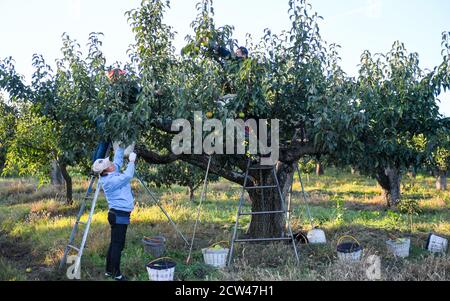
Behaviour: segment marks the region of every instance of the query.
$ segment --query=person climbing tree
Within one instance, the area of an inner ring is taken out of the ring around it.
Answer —
[[[232,60],[236,62],[241,62],[249,58],[249,52],[246,47],[240,46],[235,52],[232,56],[232,52],[225,48],[226,47],[215,45],[213,49],[215,55],[215,59],[223,66],[224,64],[223,60],[227,61]]]
[[[114,69],[107,72],[107,76],[112,86],[117,85],[121,85],[117,90],[120,95],[118,95],[122,102],[124,111],[130,110],[130,106],[137,104],[138,95],[140,94],[141,90],[137,84],[131,81],[126,78],[127,71],[119,69]],[[105,158],[109,149],[111,145],[111,139],[104,139],[104,141],[101,141],[98,146],[93,155],[92,162],[94,162],[99,159]],[[104,126],[105,121],[103,116],[99,116],[95,121],[96,127],[98,131],[99,136],[103,137],[105,131]],[[107,107],[107,115],[109,109]]]

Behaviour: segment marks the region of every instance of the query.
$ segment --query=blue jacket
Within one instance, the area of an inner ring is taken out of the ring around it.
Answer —
[[[120,148],[115,152],[114,162],[116,170],[114,173],[108,175],[101,178],[101,183],[110,209],[112,209],[127,212],[132,212],[134,208],[134,200],[131,187],[131,180],[133,179],[135,171],[135,164],[130,162],[127,167],[124,173],[120,172],[123,164],[124,150]]]

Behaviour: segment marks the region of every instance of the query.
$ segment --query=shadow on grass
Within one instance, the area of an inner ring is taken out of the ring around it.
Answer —
[[[141,241],[144,236],[154,236],[162,234],[168,238],[167,255],[178,262],[177,280],[204,280],[208,277],[215,277],[220,280],[223,275],[218,275],[217,271],[204,265],[201,250],[217,242],[230,239],[233,225],[231,221],[237,211],[238,199],[226,201],[214,201],[209,197],[204,204],[203,212],[207,211],[208,215],[202,217],[194,247],[193,261],[191,265],[184,264],[189,251],[167,220],[153,220],[134,222],[130,226],[124,258],[124,269],[134,280],[147,280],[145,264],[152,260],[152,256],[144,252]],[[68,240],[79,205],[78,203],[72,207],[57,207],[52,210],[50,219],[55,216],[70,217],[70,224],[65,223],[47,226],[42,222],[39,227],[31,224],[20,238],[4,236],[9,243],[0,243],[0,248],[9,254],[9,259],[22,269],[29,265],[33,266],[33,272],[26,278],[32,280],[65,280],[65,274],[56,270],[56,265]],[[390,263],[391,258],[386,249],[385,241],[393,237],[405,237],[408,233],[395,230],[385,230],[355,224],[347,226],[334,226],[325,229],[330,243],[322,248],[301,246],[300,253],[305,263],[304,270],[317,270],[319,275],[323,267],[336,261],[335,246],[340,237],[347,234],[353,235],[368,249],[381,255]],[[278,275],[286,263],[292,263],[292,250],[289,245],[281,244],[270,245],[266,244],[238,245],[236,259],[243,264],[232,269],[236,272],[234,280],[245,279],[250,275],[243,275],[243,271],[251,267],[266,269]],[[86,280],[104,280],[102,275],[107,246],[109,242],[109,228],[106,218],[96,220],[93,225],[83,263]],[[384,216],[377,216],[372,212],[387,210],[383,204],[374,202],[345,201],[344,208],[352,211],[349,216],[356,217],[360,214],[366,214],[368,219],[378,219]],[[411,260],[419,261],[428,254],[422,247],[428,233],[414,233]],[[322,211],[327,218],[333,218],[331,209],[336,206],[336,201],[330,200],[329,196],[336,193],[324,194],[322,190],[317,190],[325,198],[313,200],[313,206]],[[191,218],[185,218],[180,221],[175,220],[186,237],[190,242],[195,221]],[[107,209],[106,201],[102,198],[95,212],[104,214]],[[192,210],[192,216],[195,216],[196,204],[189,203],[185,210]],[[353,197],[352,192],[336,194],[338,198]],[[434,214],[449,208],[431,209]],[[301,202],[301,194],[296,193],[296,202]],[[212,219],[220,219],[220,222],[207,222]],[[433,219],[425,221],[432,227]],[[146,202],[146,206],[153,206],[152,202]],[[159,196],[163,195],[163,191],[157,191]],[[177,206],[183,200],[176,200]],[[245,233],[245,225],[241,231]],[[78,195],[83,195],[81,189]],[[48,263],[53,261],[55,265]]]
[[[309,191],[309,194],[315,194],[331,196],[340,198],[351,197],[365,198],[370,197],[376,197],[380,195],[379,193],[373,192],[350,191],[342,192],[335,192],[327,190],[319,189],[316,189]],[[302,192],[296,192],[293,194],[297,195],[302,196]]]
[[[44,281],[55,280],[54,268],[50,267],[45,264],[45,254],[36,252],[32,241],[25,240],[20,237],[16,237],[0,231],[0,258],[6,259],[9,263],[13,265],[20,277],[29,281]]]
[[[141,241],[144,236],[154,236],[162,234],[168,238],[166,255],[172,258],[178,263],[176,276],[176,280],[204,280],[211,277],[221,278],[220,273],[204,264],[201,249],[211,246],[215,242],[230,240],[232,224],[203,222],[199,227],[194,246],[193,258],[191,264],[186,264],[188,249],[169,223],[134,222],[130,226],[127,241],[127,245],[123,259],[123,267],[128,276],[135,280],[147,280],[148,276],[145,270],[145,264],[154,259],[151,255],[145,253]],[[407,260],[420,262],[428,253],[423,247],[427,239],[428,233],[414,233],[410,237],[409,233],[396,230],[387,231],[382,229],[357,225],[324,228],[329,243],[322,247],[300,245],[299,250],[305,268],[319,270],[336,261],[336,246],[338,239],[345,235],[354,236],[366,249],[382,257],[385,264],[397,264],[395,259],[387,251],[385,242],[390,238],[411,237],[413,246],[411,252],[411,257]],[[42,241],[25,240],[6,236],[0,242],[0,255],[11,254],[17,255],[8,257],[22,267],[30,266],[42,268],[35,268],[35,274],[30,274],[28,279],[49,280],[65,280],[65,273],[57,270],[57,266],[46,266],[42,264],[47,252],[56,247],[60,249],[54,263],[59,260],[71,229],[71,226],[37,230],[33,238],[52,237],[56,239],[55,244],[51,246]],[[241,244],[237,246],[235,260],[239,263],[231,269],[238,274],[250,267],[261,269],[271,269],[275,274],[285,265],[293,262],[292,249],[290,244]],[[88,240],[88,246],[83,261],[84,279],[91,280],[104,280],[102,275],[107,247],[109,240],[109,227],[106,220],[93,223],[91,234]],[[192,235],[193,220],[184,220],[178,226],[189,241]]]

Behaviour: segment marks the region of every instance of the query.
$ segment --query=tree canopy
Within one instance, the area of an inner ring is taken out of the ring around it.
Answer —
[[[181,161],[206,170],[209,155],[173,155],[171,142],[175,133],[171,129],[172,121],[181,118],[193,121],[195,111],[207,112],[223,121],[228,118],[280,119],[281,151],[277,169],[285,192],[294,171],[293,166],[303,156],[326,156],[328,161],[338,164],[349,164],[377,178],[382,186],[391,193],[404,168],[419,164],[429,157],[431,136],[444,127],[449,128],[448,121],[439,114],[437,96],[450,87],[450,36],[447,31],[442,37],[442,63],[430,71],[420,69],[418,53],[408,53],[402,42],[395,42],[392,49],[385,54],[371,54],[368,50],[362,54],[359,76],[355,78],[348,77],[340,66],[339,45],[329,43],[322,38],[319,26],[322,18],[306,0],[289,0],[287,7],[292,27],[277,34],[267,28],[260,42],[247,37],[246,45],[250,52],[249,58],[244,60],[219,58],[215,50],[220,46],[232,51],[239,45],[233,38],[234,27],[230,25],[219,27],[215,24],[213,0],[200,0],[196,6],[198,14],[192,25],[192,34],[186,38],[187,42],[181,53],[177,53],[173,44],[175,30],[164,22],[164,15],[170,7],[170,2],[162,0],[143,0],[140,7],[125,13],[136,39],[128,51],[130,61],[124,66],[106,66],[105,57],[101,50],[101,33],[93,33],[89,36],[88,53],[84,55],[79,44],[67,35],[63,35],[62,58],[58,60],[56,72],[47,66],[42,56],[34,55],[33,62],[35,71],[31,85],[27,85],[15,70],[12,58],[0,61],[0,87],[8,91],[13,102],[25,102],[32,106],[37,118],[43,118],[51,124],[58,161],[65,165],[83,164],[89,158],[97,142],[109,139],[126,143],[138,141],[138,154],[149,164],[168,164]],[[242,185],[247,159],[246,155],[223,155],[214,157],[211,173]],[[111,82],[106,72],[118,67],[127,71],[122,80]],[[268,177],[251,174],[253,185],[266,181]],[[132,103],[129,96],[136,85],[140,87],[139,93]],[[270,203],[262,206],[279,206],[279,200],[274,194]],[[252,195],[255,210],[260,206],[257,195]],[[400,195],[395,195],[387,202],[395,204]],[[232,94],[232,98],[225,101],[224,96]]]

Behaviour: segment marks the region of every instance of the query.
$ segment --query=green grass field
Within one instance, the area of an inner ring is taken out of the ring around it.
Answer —
[[[286,244],[258,245],[240,245],[237,250],[233,267],[219,271],[204,264],[201,249],[209,246],[216,242],[229,240],[234,224],[240,191],[238,186],[223,182],[211,185],[206,203],[203,208],[192,263],[185,265],[188,251],[158,207],[154,206],[136,181],[134,188],[137,205],[132,217],[133,222],[129,229],[122,265],[124,273],[133,280],[149,280],[145,265],[154,259],[144,251],[141,241],[144,236],[163,235],[168,238],[167,255],[178,262],[175,280],[251,280],[367,280],[366,271],[368,267],[364,260],[356,264],[345,264],[338,261],[335,250],[338,239],[344,235],[351,235],[358,239],[365,249],[364,256],[379,255],[382,262],[382,280],[450,280],[450,258],[446,255],[432,255],[423,249],[429,233],[433,232],[446,237],[450,237],[450,192],[437,192],[434,188],[434,179],[421,176],[414,180],[406,179],[403,186],[404,197],[419,200],[422,213],[414,218],[414,226],[411,235],[407,216],[386,209],[380,197],[380,189],[374,180],[330,169],[324,177],[313,176],[305,183],[311,200],[311,208],[315,223],[327,232],[328,244],[323,246],[300,245],[301,264],[296,266],[291,245]],[[51,187],[36,188],[34,181],[29,179],[0,179],[0,280],[66,280],[65,271],[58,271],[57,267],[75,219],[79,204],[65,205],[63,192]],[[96,211],[82,265],[82,280],[103,280],[105,257],[109,241],[109,230],[106,201],[102,198]],[[164,189],[155,191],[167,210],[188,238],[192,235],[198,204],[189,202],[186,189],[178,187],[170,190]],[[294,187],[292,224],[295,230],[311,230],[302,200],[298,182]],[[394,258],[387,251],[385,243],[389,238],[411,236],[412,240],[411,256],[407,260]],[[75,198],[80,199],[89,183],[81,179],[75,179]],[[245,223],[241,231],[245,231]]]

